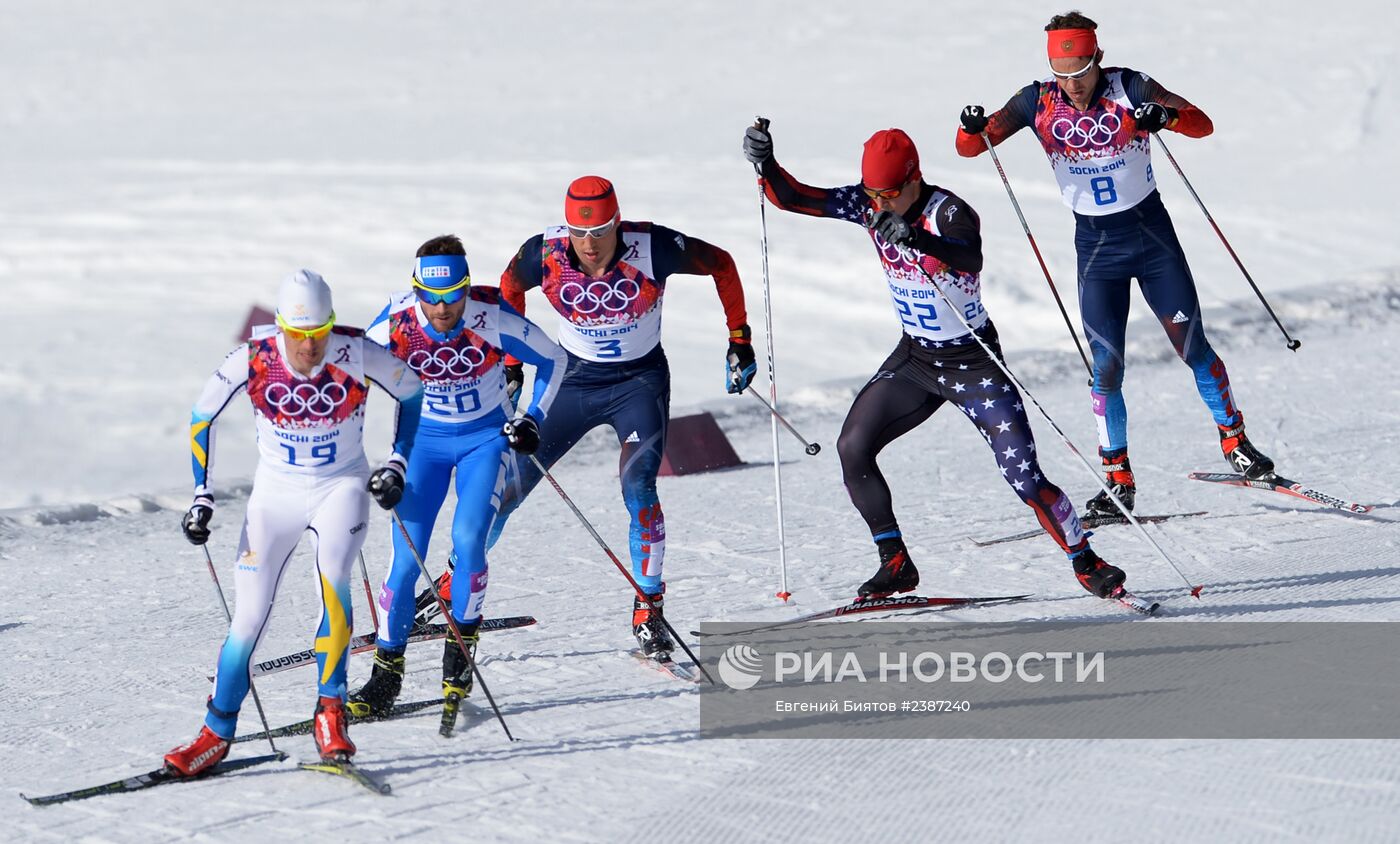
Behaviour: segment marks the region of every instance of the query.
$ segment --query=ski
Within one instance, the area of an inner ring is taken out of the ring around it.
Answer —
[[[984,547],[1017,541],[1045,535],[1044,529],[1034,529],[985,540],[968,537],[973,544],[979,547]],[[1127,519],[1120,514],[1109,516],[1085,516],[1081,518],[1081,524],[1084,529],[1094,529],[1102,526],[1128,524]],[[1149,515],[1134,514],[1134,518],[1140,523],[1158,523],[1174,519],[1206,515],[1206,511],[1189,512]]]
[[[387,715],[352,716],[347,714],[348,723],[355,724],[388,720],[410,714],[433,706],[440,702],[441,698],[435,698],[394,705]],[[310,734],[314,719],[307,719],[295,723],[272,729],[270,733],[265,731],[238,736],[232,742],[236,743],[265,739],[269,737],[275,738],[287,736]]]
[[[378,779],[373,775],[358,767],[354,762],[347,760],[324,759],[318,762],[299,763],[299,768],[303,770],[326,773],[346,778],[363,786],[373,792],[383,795],[389,795],[392,790],[389,784]]]
[[[1190,479],[1233,486],[1270,490],[1295,497],[1328,507],[1356,514],[1366,514],[1374,510],[1373,506],[1353,503],[1304,486],[1297,482],[1276,475],[1266,480],[1251,480],[1240,475],[1231,473],[1192,472],[1187,476]]]
[[[949,609],[968,606],[1015,602],[1031,598],[1030,594],[988,597],[927,597],[912,595],[897,597],[858,599],[845,605],[783,621],[749,628],[723,635],[741,635],[781,628],[801,623],[864,613]],[[703,636],[720,634],[691,631],[692,635]]]
[[[316,664],[316,654],[312,648],[277,658],[260,662],[252,666],[252,675],[256,677],[279,672],[300,666]],[[495,631],[515,629],[534,625],[538,622],[532,615],[483,619],[479,631]],[[408,639],[409,644],[446,638],[450,633],[446,624],[421,624],[413,628]],[[373,651],[376,646],[376,633],[369,633],[352,638],[350,645],[352,654],[359,654]]]
[[[633,649],[628,652],[642,664],[660,673],[682,682],[699,683],[701,678],[694,669],[676,662],[669,654],[663,659],[647,655],[638,649]]]
[[[1128,591],[1121,586],[1109,597],[1130,610],[1148,616],[1153,616],[1161,604],[1142,598]]]
[[[450,692],[443,700],[443,708],[439,730],[439,734],[445,738],[451,737],[455,729],[456,723],[461,706],[462,697],[454,692]]]
[[[284,760],[287,754],[279,753],[222,761],[213,768],[199,776],[191,777],[173,773],[170,768],[163,766],[147,773],[92,787],[38,797],[21,796],[32,805],[43,806],[84,799],[101,795],[135,791],[171,783],[196,781],[265,763]]]

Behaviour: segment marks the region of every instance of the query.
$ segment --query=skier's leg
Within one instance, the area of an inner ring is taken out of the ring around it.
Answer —
[[[610,404],[608,421],[614,429],[620,446],[619,468],[622,496],[630,517],[629,544],[634,577],[645,592],[655,595],[663,591],[663,569],[665,553],[665,522],[656,486],[665,446],[669,411],[670,381],[669,370],[663,357],[659,364],[635,372],[625,384],[620,384]]]
[[[352,564],[364,544],[369,512],[369,496],[364,487],[365,478],[357,474],[349,474],[324,482],[321,488],[323,496],[310,523],[316,555],[316,581],[322,609],[315,637],[319,696],[344,699],[346,695],[346,671],[353,628],[350,576]]]
[[[446,495],[454,465],[452,450],[456,430],[443,425],[425,425],[419,428],[412,457],[407,468],[404,494],[396,510],[418,553],[426,561],[434,524]],[[376,646],[391,654],[403,654],[415,614],[415,592],[421,573],[418,563],[398,527],[392,520],[389,526],[392,547],[390,567],[378,597],[381,610]]]
[[[1125,338],[1130,299],[1130,281],[1135,269],[1133,250],[1121,229],[1095,229],[1082,222],[1076,232],[1079,298],[1083,329],[1091,351],[1094,369],[1091,396],[1099,438],[1100,452],[1111,452],[1127,448],[1127,412],[1121,390],[1125,363]]]
[[[457,465],[455,486],[457,502],[452,531],[454,566],[454,588],[452,594],[452,616],[461,625],[476,625],[481,618],[488,578],[488,566],[486,556],[486,539],[498,506],[505,478],[508,449],[505,440],[494,427],[473,435]]]

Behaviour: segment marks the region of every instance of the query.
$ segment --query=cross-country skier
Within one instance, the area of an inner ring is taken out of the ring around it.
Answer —
[[[469,651],[474,654],[487,583],[486,538],[504,487],[508,443],[502,427],[508,421],[503,356],[508,353],[537,367],[530,408],[513,421],[509,446],[530,454],[538,443],[538,424],[545,420],[563,372],[564,352],[539,328],[501,301],[498,288],[472,284],[463,243],[454,235],[442,235],[419,246],[411,290],[394,296],[366,333],[415,371],[425,386],[424,408],[398,513],[419,554],[426,556],[432,530],[455,472],[456,507],[452,523],[452,568],[458,588],[451,590],[451,611]],[[379,596],[382,614],[371,678],[350,697],[349,710],[356,716],[388,713],[399,693],[405,666],[404,654],[415,613],[415,588],[421,571],[396,524],[391,527],[393,548],[391,566]],[[472,668],[454,638],[449,637],[444,652],[443,694],[465,697],[472,689]]]
[[[352,563],[365,540],[370,492],[385,509],[398,503],[423,397],[419,379],[393,355],[365,339],[360,329],[337,326],[329,286],[319,274],[302,269],[281,282],[274,325],[254,328],[251,339],[231,352],[205,385],[192,413],[191,432],[195,498],[181,525],[187,539],[198,546],[207,543],[215,504],[209,484],[215,421],[231,400],[245,388],[253,408],[260,457],[240,539],[235,576],[236,604],[228,635],[220,652],[204,725],[195,739],[164,756],[169,768],[192,777],[214,766],[227,754],[250,683],[250,661],[269,619],[278,583],[303,533],[311,531],[322,611],[315,638],[318,684],[313,733],[322,758],[348,759],[356,751],[347,734],[344,704],[352,618],[349,578]],[[393,453],[386,463],[371,474],[362,445],[365,406],[371,381],[398,400]]]
[[[1046,27],[1051,78],[1027,85],[989,117],[981,106],[966,106],[955,141],[960,156],[973,157],[984,151],[983,130],[995,146],[1023,128],[1032,127],[1047,154],[1065,202],[1075,214],[1080,314],[1093,357],[1092,405],[1098,428],[1100,453],[1109,486],[1130,510],[1134,506],[1136,486],[1128,458],[1127,413],[1121,388],[1131,279],[1137,278],[1143,294],[1181,359],[1192,369],[1199,393],[1218,427],[1222,451],[1233,468],[1250,480],[1272,477],[1275,464],[1246,438],[1243,416],[1235,406],[1225,365],[1206,340],[1196,288],[1186,258],[1156,187],[1150,156],[1150,134],[1166,129],[1197,139],[1210,134],[1214,126],[1205,113],[1145,74],[1124,68],[1103,67],[1093,21],[1076,11],[1053,17]],[[1115,516],[1119,511],[1102,490],[1086,504],[1087,514]]]
[[[1099,597],[1112,597],[1126,581],[1124,571],[1101,560],[1092,550],[1071,502],[1039,469],[1034,439],[1019,392],[959,321],[959,315],[1000,358],[998,334],[980,300],[981,245],[979,216],[962,198],[922,180],[917,149],[907,134],[897,128],[878,131],[864,145],[860,183],[826,190],[798,182],[774,159],[772,137],[765,126],[749,127],[742,146],[749,161],[759,166],[768,199],[781,209],[851,222],[866,227],[879,256],[903,335],[892,354],[857,395],[837,440],[844,481],[854,505],[868,524],[879,553],[880,569],[857,590],[861,597],[876,598],[913,590],[920,581],[894,514],[891,492],[875,460],[885,446],[922,423],[949,401],[975,425],[992,450],[1001,474],[1067,556],[1081,585]],[[924,272],[933,277],[951,299],[945,300]]]
[[[655,223],[622,220],[613,184],[600,176],[584,176],[569,184],[565,200],[565,223],[526,240],[501,277],[501,294],[523,314],[526,291],[538,287],[559,315],[558,339],[568,354],[568,371],[549,417],[541,424],[538,459],[549,468],[594,427],[605,424],[612,426],[621,447],[620,475],[623,498],[630,516],[630,550],[635,580],[652,599],[657,616],[638,595],[633,601],[632,628],[644,654],[660,659],[668,657],[674,646],[662,622],[665,525],[655,483],[664,451],[669,409],[670,375],[661,340],[662,298],[671,275],[712,275],[729,326],[726,372],[728,392],[740,393],[748,386],[756,370],[740,277],[728,251]],[[490,542],[494,543],[509,516],[542,477],[532,461],[518,460],[518,476],[508,484]]]

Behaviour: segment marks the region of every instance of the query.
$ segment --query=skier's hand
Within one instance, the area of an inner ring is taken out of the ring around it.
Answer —
[[[984,107],[980,105],[968,105],[962,111],[960,116],[961,130],[971,135],[979,135],[986,130],[989,120],[986,115]]]
[[[519,363],[505,364],[506,391],[513,405],[518,404],[524,381],[523,364]]]
[[[540,444],[540,435],[537,422],[530,415],[526,414],[506,423],[503,427],[502,432],[511,448],[519,453],[528,455],[535,454]]]
[[[1177,110],[1154,102],[1148,102],[1138,107],[1133,114],[1138,130],[1153,133],[1160,131],[1177,118]]]
[[[379,506],[386,510],[392,509],[402,500],[405,484],[405,467],[397,458],[391,458],[384,465],[377,469],[370,475],[366,488]]]
[[[212,518],[214,505],[212,497],[205,495],[198,495],[194,500],[192,505],[182,519],[181,527],[186,539],[193,545],[204,545],[208,541],[210,534],[209,524]]]
[[[913,230],[909,224],[902,216],[891,211],[882,211],[874,218],[871,227],[883,240],[893,245],[900,246],[908,244],[913,238]]]
[[[739,394],[748,388],[756,373],[756,363],[751,341],[750,327],[746,324],[731,332],[726,361],[726,381],[727,391],[731,394]]]
[[[773,155],[773,145],[771,135],[765,126],[762,127],[755,125],[747,128],[743,143],[743,149],[746,160],[759,167]]]

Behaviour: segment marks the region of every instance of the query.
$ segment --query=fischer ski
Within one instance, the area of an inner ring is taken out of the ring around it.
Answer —
[[[1149,616],[1153,616],[1161,604],[1142,598],[1128,591],[1121,586],[1109,597],[1126,608],[1138,613]]]
[[[353,762],[349,760],[340,760],[326,759],[318,762],[299,763],[299,768],[303,770],[319,772],[340,776],[357,783],[378,794],[387,795],[391,793],[391,786],[360,768]]]
[[[968,537],[973,544],[979,547],[984,547],[1027,539],[1046,534],[1043,529],[1034,529],[985,540]],[[1102,526],[1128,524],[1127,519],[1120,514],[1111,516],[1085,516],[1081,518],[1081,524],[1084,529],[1094,529]],[[1207,511],[1188,512],[1150,515],[1133,514],[1138,523],[1158,523],[1174,519],[1206,515]]]
[[[805,622],[865,613],[882,612],[894,612],[908,610],[933,610],[1014,602],[1031,598],[1030,594],[989,597],[925,597],[914,595],[856,600],[850,603],[830,609],[779,622],[757,626],[724,635],[740,635],[780,628]],[[698,631],[690,631],[696,636],[719,635]]]
[[[1187,476],[1190,479],[1232,486],[1247,487],[1274,491],[1328,507],[1356,514],[1366,514],[1374,510],[1373,506],[1353,503],[1304,486],[1297,482],[1276,475],[1266,480],[1251,480],[1240,475],[1231,473],[1192,472]]]
[[[222,761],[205,773],[193,777],[177,774],[165,766],[143,774],[92,787],[38,797],[21,796],[32,805],[45,806],[108,794],[131,792],[171,783],[196,781],[265,763],[287,759],[286,754],[279,752],[272,754]]]
[[[629,651],[630,655],[643,664],[656,671],[677,680],[692,683],[699,683],[701,678],[693,668],[678,663],[669,655],[662,659],[647,655],[637,648]]]
[[[428,708],[440,702],[440,697],[425,700],[396,704],[387,715],[371,715],[359,717],[347,714],[347,723],[352,724],[367,723],[392,719]],[[287,736],[310,734],[314,719],[307,719],[298,722],[273,729],[269,732],[260,732],[241,735],[232,740],[237,743],[264,739],[270,737],[275,738]]]

